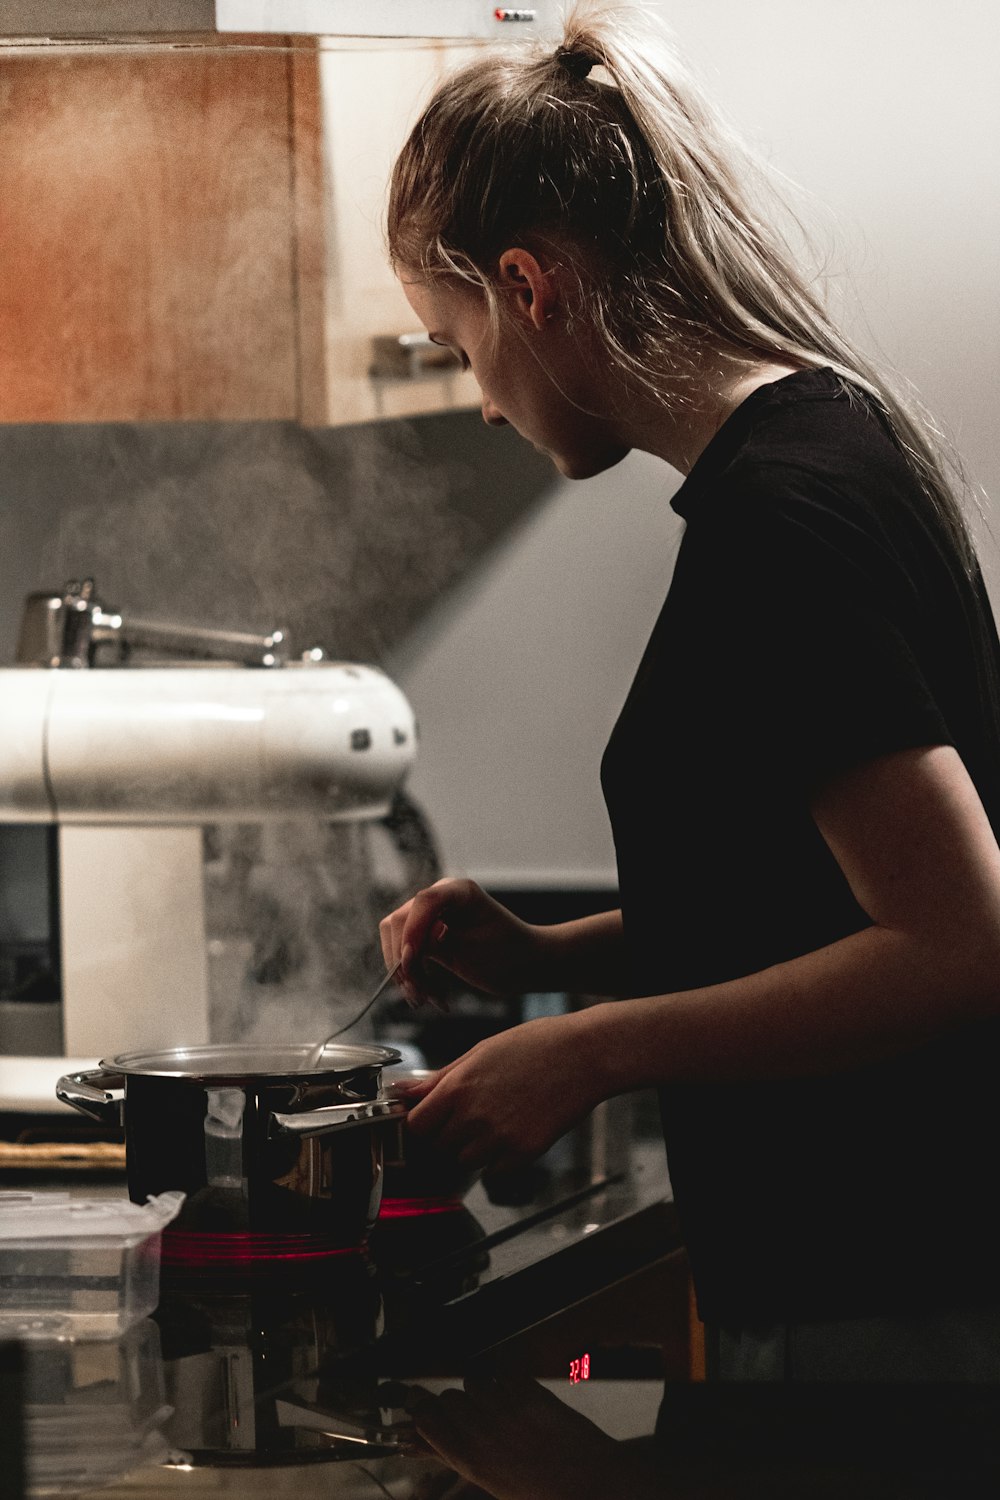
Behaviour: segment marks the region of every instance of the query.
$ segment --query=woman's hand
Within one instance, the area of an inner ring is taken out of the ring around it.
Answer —
[[[420,1099],[408,1115],[408,1128],[418,1135],[427,1135],[469,1167],[504,1173],[536,1158],[591,1111],[608,1093],[603,1073],[588,1044],[587,1011],[529,1021],[484,1040],[412,1091]]]
[[[523,922],[470,880],[444,879],[418,893],[381,922],[379,931],[387,969],[401,965],[400,976],[408,999],[414,1004],[442,995],[445,970],[475,988],[491,993],[513,992],[538,986],[533,982],[544,945],[543,931]]]
[[[493,1377],[480,1375],[466,1377],[464,1392],[450,1387],[436,1396],[416,1389],[408,1403],[418,1435],[456,1473],[480,1487],[471,1493],[503,1500],[606,1500],[617,1495],[631,1500],[661,1500],[666,1492],[663,1477],[536,1381],[507,1373]]]

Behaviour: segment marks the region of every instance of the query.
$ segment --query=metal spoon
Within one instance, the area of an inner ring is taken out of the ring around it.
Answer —
[[[329,1044],[339,1036],[351,1028],[367,1013],[389,985],[399,974],[401,963],[397,963],[388,971],[364,1006],[353,1019],[333,1032],[311,1050],[302,1066],[303,1070],[315,1070],[321,1065],[322,1055]]]
[[[320,1066],[322,1055],[328,1045],[339,1036],[354,1026],[371,1008],[391,982],[397,977],[402,966],[401,958],[386,974],[364,1006],[352,1020],[339,1028],[311,1050],[302,1066],[302,1070],[313,1070]],[[441,920],[437,925],[434,936],[439,943],[448,933],[447,925]],[[431,996],[426,997],[433,1008],[442,1013],[447,1013],[448,1006]]]

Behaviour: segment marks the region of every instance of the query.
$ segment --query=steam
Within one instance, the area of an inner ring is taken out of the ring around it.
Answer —
[[[468,478],[421,453],[419,438],[404,424],[366,429],[308,431],[285,423],[116,426],[77,430],[75,473],[84,472],[99,497],[67,504],[40,555],[37,585],[49,587],[85,573],[96,578],[99,594],[124,612],[207,626],[251,630],[288,629],[296,650],[319,644],[336,658],[381,663],[396,642],[462,570],[482,539],[475,519],[448,508],[450,489]]]
[[[381,968],[377,929],[380,913],[368,831],[360,824],[330,826],[301,822],[211,828],[206,835],[205,889],[212,1037],[219,1041],[276,1042],[290,1040],[318,1040],[359,1014]],[[372,1035],[367,1016],[368,1026],[352,1031],[350,1041]]]
[[[467,564],[479,530],[471,517],[449,511],[451,488],[465,477],[453,464],[423,458],[419,436],[409,427],[309,432],[289,424],[155,425],[74,429],[59,435],[75,449],[73,472],[92,495],[64,508],[38,562],[41,585],[91,573],[103,598],[129,612],[193,624],[257,630],[286,626],[297,649],[319,642],[334,656],[377,662]],[[304,820],[214,827],[206,831],[205,887],[212,1040],[318,1040],[359,1011],[382,971],[377,922],[413,890],[403,869],[377,870],[378,828]],[[347,1039],[371,1035],[368,1021]]]

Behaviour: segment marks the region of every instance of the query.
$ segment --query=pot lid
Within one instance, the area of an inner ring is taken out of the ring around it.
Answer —
[[[378,1045],[328,1045],[324,1052],[322,1066],[306,1070],[304,1065],[314,1051],[314,1043],[290,1044],[216,1044],[120,1055],[101,1062],[103,1068],[120,1074],[177,1078],[203,1082],[216,1081],[234,1083],[242,1079],[270,1080],[304,1076],[316,1079],[354,1072],[360,1069],[387,1066],[400,1060],[400,1053],[394,1048]]]

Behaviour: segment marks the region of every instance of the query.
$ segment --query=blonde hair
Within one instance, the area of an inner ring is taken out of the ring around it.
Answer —
[[[683,66],[664,28],[637,7],[584,4],[572,8],[560,48],[530,48],[479,57],[441,85],[407,140],[392,173],[387,222],[389,254],[398,271],[470,282],[483,290],[495,324],[502,314],[496,279],[498,257],[514,245],[558,248],[577,282],[576,311],[596,331],[601,351],[630,383],[675,400],[698,346],[712,345],[739,359],[777,359],[808,367],[827,366],[873,401],[949,531],[968,569],[973,567],[972,537],[950,479],[965,487],[960,462],[917,402],[902,392],[836,328],[784,241],[751,201],[751,187],[768,186],[766,176],[706,100]]]

